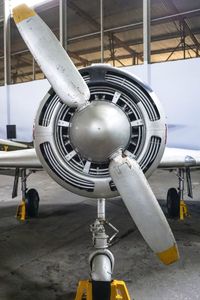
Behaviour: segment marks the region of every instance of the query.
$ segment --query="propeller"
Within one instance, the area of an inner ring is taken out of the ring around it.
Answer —
[[[24,3],[13,8],[13,17],[19,31],[27,46],[43,72],[57,94],[65,104],[71,107],[80,107],[85,105],[90,96],[90,92],[87,85],[66,52],[50,29],[38,15],[29,7]]]
[[[151,248],[157,255],[163,263],[169,264],[179,259],[179,255],[177,246],[173,235],[165,217],[148,183],[144,174],[136,160],[127,157],[123,157],[121,152],[117,152],[111,159],[109,167],[110,174],[130,214],[144,238]],[[75,107],[79,108],[85,106],[90,97],[90,93],[87,85],[69,57],[55,36],[48,27],[34,11],[26,5],[22,4],[13,9],[13,16],[16,24],[25,42],[58,96],[59,96],[64,103],[71,107]],[[109,136],[108,124],[111,124],[109,115],[104,122],[106,133]],[[122,125],[127,123],[121,115],[120,109],[118,113]],[[89,132],[92,137],[94,132],[97,136],[95,129],[91,132],[89,127]],[[108,106],[109,111],[114,107],[114,103]],[[123,138],[125,133],[122,126],[123,131],[121,137]],[[102,126],[98,125],[98,133]],[[112,149],[108,148],[110,154]],[[90,114],[90,119],[94,115]],[[86,123],[89,118],[85,118]],[[84,131],[87,127],[88,126],[84,126]],[[92,154],[88,153],[89,157]]]
[[[122,154],[116,154],[111,160],[109,167],[110,174],[131,216],[142,235],[150,247],[157,255],[162,262],[167,265],[172,263],[179,259],[179,252],[174,237],[167,221],[157,201],[153,192],[150,187],[146,178],[138,163],[133,159],[126,157],[122,157]]]

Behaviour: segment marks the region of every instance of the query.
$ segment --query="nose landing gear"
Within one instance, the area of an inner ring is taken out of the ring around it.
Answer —
[[[123,281],[112,280],[112,275],[114,267],[114,256],[108,248],[118,232],[116,228],[106,220],[105,215],[105,199],[99,199],[97,207],[97,218],[93,224],[90,227],[92,234],[93,245],[96,250],[90,255],[89,260],[91,272],[90,275],[90,280],[80,281],[78,286],[75,300],[80,300],[84,299],[89,300],[130,300],[130,298],[127,287]],[[114,232],[114,233],[110,239],[105,230],[105,225],[109,226]]]

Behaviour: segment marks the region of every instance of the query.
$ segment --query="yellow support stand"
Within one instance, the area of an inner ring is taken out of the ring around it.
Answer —
[[[4,145],[3,148],[5,150],[2,150],[7,152],[9,147],[6,145]]]
[[[92,300],[92,285],[90,281],[86,281],[87,280],[83,281],[79,281],[79,282],[76,295],[75,300],[80,300],[84,299],[88,300]]]
[[[24,199],[23,198],[17,209],[17,211],[16,215],[17,219],[21,221],[25,221],[26,219],[26,203]]]
[[[131,300],[128,290],[124,281],[121,281],[115,280],[111,282],[111,296],[110,300]],[[87,280],[88,281],[81,281],[79,282],[76,295],[75,300],[92,300],[92,285],[91,281]]]
[[[188,215],[188,209],[186,204],[184,200],[180,200],[180,220],[184,220],[186,216],[187,218]]]
[[[111,299],[109,300],[131,300],[128,290],[124,281],[122,281],[114,280],[111,284]]]

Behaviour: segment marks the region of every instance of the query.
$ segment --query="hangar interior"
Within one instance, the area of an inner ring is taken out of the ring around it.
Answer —
[[[48,1],[43,1],[36,8],[38,13],[56,35],[59,39],[60,35],[65,48],[77,67],[81,67],[104,61],[118,67],[142,64],[144,59],[143,50],[143,2],[139,0],[132,1],[128,0],[123,1],[119,0],[108,0],[103,2],[103,15],[101,19],[101,6],[99,0],[90,1],[72,0],[65,1],[52,0]],[[150,49],[151,55],[150,59],[151,63],[190,58],[199,57],[200,22],[199,19],[200,9],[198,0],[185,1],[177,0],[151,0],[151,34],[150,32],[151,45]],[[25,44],[21,38],[15,25],[12,19],[6,23],[7,25],[4,32],[4,1],[0,0],[0,85],[4,85],[4,68],[8,68],[8,83],[16,83],[45,78],[38,66],[33,59]],[[103,33],[103,55],[101,52],[101,33]],[[7,51],[7,66],[4,60],[5,45]]]
[[[59,39],[78,69],[98,63],[107,63],[122,70],[138,76],[150,85],[159,97],[168,116],[169,133],[167,146],[200,151],[200,143],[197,137],[200,128],[199,117],[200,23],[200,0],[92,0],[43,0],[37,1],[36,11]],[[44,171],[32,168],[18,167],[14,170],[0,168],[0,299],[5,300],[47,299],[52,300],[74,300],[79,280],[88,279],[92,274],[88,259],[89,254],[93,251],[94,239],[91,235],[91,226],[98,212],[97,206],[103,199],[96,201],[90,197],[89,192],[103,193],[101,184],[96,191],[89,186],[86,192],[72,193],[55,179],[62,175],[63,170],[59,160],[52,159],[57,172],[51,178],[46,172],[48,168],[44,161],[53,154],[48,150],[43,157]],[[112,229],[119,229],[119,233],[110,245],[115,258],[114,278],[125,281],[131,296],[127,299],[118,294],[120,300],[163,300],[200,299],[199,279],[200,275],[200,230],[199,213],[200,173],[198,168],[190,174],[190,164],[193,158],[187,155],[184,169],[157,169],[150,178],[150,188],[158,201],[169,223],[179,248],[180,258],[176,263],[166,267],[159,262],[155,254],[146,243],[123,202],[121,197],[106,199],[106,221],[113,223]],[[50,84],[32,56],[20,35],[10,13],[12,1],[0,1],[0,138],[6,138],[6,125],[17,124],[17,140],[32,143],[32,129],[36,111],[42,99],[50,88]],[[17,205],[23,201],[24,191],[31,187],[38,190],[41,199],[39,217],[20,222],[15,218]],[[73,168],[72,177],[72,185],[76,191],[84,180],[84,175],[90,178],[109,172],[97,164],[91,169],[84,160],[78,161],[74,159],[71,164]],[[170,218],[166,204],[167,192],[173,185],[180,200],[186,200],[189,213],[185,218]],[[148,221],[141,213],[141,223],[145,220],[150,229],[156,215],[148,214],[148,208],[144,206],[137,212],[146,214]],[[20,180],[15,200],[11,199],[11,193],[16,193],[13,175]],[[154,99],[153,91],[144,83],[140,86]],[[166,144],[166,124],[163,123],[162,145]],[[6,153],[0,152],[0,167],[6,162]],[[112,182],[109,186],[109,192],[114,194],[117,189]],[[82,167],[85,162],[82,177],[75,177]],[[190,175],[193,183],[193,199],[191,199]],[[20,156],[16,160],[19,165],[24,159]],[[65,156],[67,163],[74,158]],[[134,196],[142,194],[142,187]],[[161,140],[157,139],[158,151]],[[160,226],[154,226],[153,233]],[[155,144],[150,138],[150,146]],[[138,124],[143,126],[141,118]],[[12,150],[7,154],[12,156]],[[45,150],[40,147],[41,152]]]

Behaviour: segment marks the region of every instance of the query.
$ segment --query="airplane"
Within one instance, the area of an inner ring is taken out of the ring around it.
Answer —
[[[18,170],[16,177],[22,176],[22,193],[23,205],[27,198],[33,216],[37,215],[39,196],[35,189],[27,193],[26,179],[31,172],[43,169],[60,185],[73,193],[95,199],[106,199],[120,196],[139,230],[146,242],[164,264],[168,265],[179,259],[179,253],[176,241],[162,210],[147,180],[150,175],[158,168],[179,170],[179,193],[172,187],[168,192],[168,208],[175,216],[179,211],[180,197],[183,201],[183,188],[181,184],[186,172],[188,186],[191,191],[190,168],[200,166],[200,151],[196,150],[172,148],[166,147],[167,129],[165,115],[160,102],[151,88],[134,75],[106,64],[97,64],[83,68],[78,71],[66,52],[52,32],[35,11],[24,4],[13,7],[13,18],[20,33],[27,46],[48,80],[52,87],[41,102],[36,115],[34,129],[34,148],[7,152],[0,152],[0,168],[13,168]],[[30,170],[27,175],[26,170]]]

